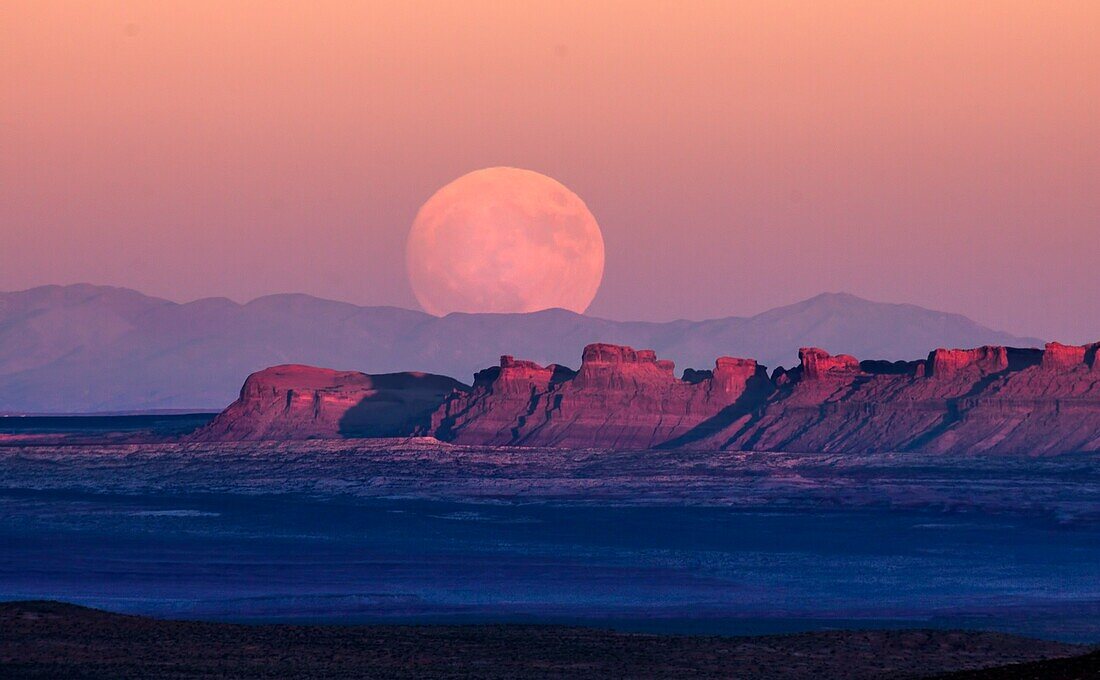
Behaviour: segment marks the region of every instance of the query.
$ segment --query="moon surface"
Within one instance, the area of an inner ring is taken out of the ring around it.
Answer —
[[[556,307],[583,313],[591,303],[602,280],[605,253],[602,235],[596,220],[580,198],[554,179],[532,171],[505,166],[472,171],[441,188],[420,208],[409,234],[406,255],[410,282],[417,300],[427,312],[439,316],[454,312],[530,312]]]

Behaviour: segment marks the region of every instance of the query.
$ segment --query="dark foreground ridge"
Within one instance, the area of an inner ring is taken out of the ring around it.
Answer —
[[[1096,654],[1067,661],[1046,661],[1082,654],[1082,647],[992,633],[957,631],[855,631],[738,638],[641,635],[580,628],[545,626],[331,626],[245,625],[161,620],[115,614],[57,602],[13,602],[0,604],[0,675],[6,678],[270,678],[460,678],[567,677],[573,679],[617,677],[698,678],[917,678],[939,673],[987,668],[1004,664],[1040,661],[1050,668],[1073,668],[1095,673],[1099,667]],[[968,677],[990,678],[1041,677],[1051,678],[1092,677],[1087,675],[1014,676],[1011,668]]]
[[[412,373],[374,376],[301,366],[279,366],[249,376],[238,400],[192,438],[207,441],[426,435],[457,444],[634,450],[662,448],[757,451],[863,453],[917,451],[933,453],[974,453],[1043,455],[1100,451],[1100,343],[1078,347],[1051,343],[1041,350],[988,346],[971,349],[938,349],[918,361],[864,361],[814,348],[802,348],[796,368],[768,370],[754,360],[720,356],[710,370],[687,369],[677,378],[673,362],[659,359],[654,351],[609,344],[591,344],[584,349],[579,370],[502,357],[499,365],[476,373],[472,388],[446,377]]]
[[[1001,666],[984,669],[960,671],[937,676],[936,680],[1093,680],[1100,677],[1100,650],[1091,653],[1077,656]]]

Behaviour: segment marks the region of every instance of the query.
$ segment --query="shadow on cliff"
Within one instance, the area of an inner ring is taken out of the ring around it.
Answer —
[[[372,376],[374,392],[365,396],[340,417],[338,427],[339,435],[346,438],[366,438],[403,437],[425,435],[430,432],[431,416],[455,390],[466,391],[467,387],[448,377],[428,374],[403,373]]]
[[[935,426],[903,443],[898,449],[905,451],[919,451],[961,423],[966,415],[968,401],[978,398],[991,385],[1003,379],[1012,373],[1022,371],[1031,367],[1041,365],[1043,351],[1030,348],[1010,348],[1006,348],[1008,365],[1001,370],[981,377],[963,395],[946,399],[944,416]]]
[[[685,433],[655,447],[660,449],[686,447],[711,437],[721,432],[742,418],[757,411],[776,390],[775,384],[769,379],[763,366],[748,380],[744,392],[731,404],[724,408],[712,417],[704,421]]]
[[[426,406],[406,403],[402,398],[382,394],[366,397],[345,412],[339,422],[339,435],[348,438],[402,437],[421,433],[427,430],[434,405]]]

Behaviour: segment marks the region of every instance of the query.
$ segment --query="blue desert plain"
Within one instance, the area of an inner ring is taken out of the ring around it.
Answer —
[[[938,457],[919,454],[850,455],[722,452],[561,450],[456,446],[415,439],[198,444],[192,443],[6,446],[0,455],[0,600],[60,600],[124,613],[215,621],[341,623],[561,623],[660,633],[741,635],[842,628],[959,628],[989,630],[1075,643],[1100,642],[1100,464],[1093,455],[1046,458]]]

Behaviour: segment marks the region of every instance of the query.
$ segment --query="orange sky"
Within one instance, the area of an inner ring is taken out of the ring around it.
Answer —
[[[298,291],[367,304],[416,306],[404,273],[403,241],[417,209],[440,185],[475,168],[518,165],[556,177],[584,199],[603,227],[607,256],[604,284],[589,313],[618,318],[696,318],[751,313],[830,289],[956,311],[1008,330],[1073,341],[1100,338],[1100,7],[1097,2],[474,2],[63,2],[7,0],[0,5],[0,290],[79,281],[123,285],[180,300],[222,294],[242,301],[269,292]]]

